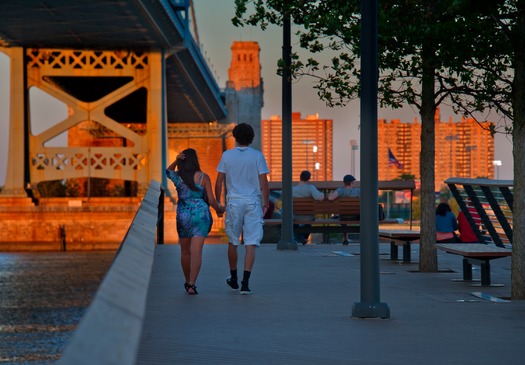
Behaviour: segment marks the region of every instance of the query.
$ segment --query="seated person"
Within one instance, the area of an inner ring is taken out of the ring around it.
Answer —
[[[331,192],[328,196],[328,200],[332,201],[340,197],[360,197],[360,188],[355,187],[355,183],[356,179],[353,175],[345,175],[343,179],[344,187],[337,188],[335,191]],[[361,215],[343,215],[338,218],[341,220],[359,220]],[[348,243],[348,237],[347,233],[344,233],[343,243]]]
[[[457,216],[458,228],[460,234],[459,237],[459,242],[466,243],[474,243],[479,241],[477,237],[471,227],[464,213],[460,211]],[[468,210],[479,230],[480,217],[477,212],[471,203],[469,199],[467,199],[467,204]]]
[[[459,228],[455,217],[451,210],[450,206],[446,203],[440,203],[436,209],[436,241],[440,243],[453,243],[457,242],[457,236],[455,231]]]
[[[335,191],[331,192],[328,196],[328,200],[334,200],[340,197],[360,197],[360,188],[355,187],[355,183],[356,179],[351,175],[345,175],[343,179],[344,187],[337,188]]]
[[[281,239],[281,224],[268,224],[263,226],[263,237],[260,243],[278,243]],[[263,218],[266,219],[280,219],[282,215],[275,210],[276,207],[274,202],[271,199],[269,202],[269,207],[266,213]]]
[[[311,177],[311,173],[307,170],[303,170],[300,175],[300,183],[292,188],[292,196],[295,198],[312,198],[315,200],[324,200],[324,194],[318,190],[315,186],[309,183]],[[295,233],[294,237],[296,241],[302,243],[303,245],[307,243],[310,233]],[[315,216],[311,215],[297,215],[293,217],[296,220],[315,220]],[[310,226],[308,225],[300,225],[303,226]]]

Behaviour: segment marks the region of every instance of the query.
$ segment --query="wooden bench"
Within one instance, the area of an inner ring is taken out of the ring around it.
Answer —
[[[309,198],[293,198],[293,211],[294,217],[299,215],[310,215],[315,216],[315,220],[300,220],[294,219],[294,232],[303,233],[321,233],[325,234],[332,233],[341,233],[345,234],[352,233],[359,233],[360,229],[360,219],[348,220],[342,220],[338,218],[331,218],[335,215],[340,216],[355,216],[360,214],[360,198],[356,197],[342,197],[332,201],[326,200],[319,201]],[[265,224],[282,224],[282,219],[265,219]],[[402,223],[403,219],[385,219],[380,223]],[[343,244],[349,244],[346,240]]]
[[[490,267],[490,260],[510,256],[512,255],[512,250],[510,249],[498,247],[491,244],[469,243],[439,243],[435,245],[437,249],[453,254],[463,256],[463,281],[473,281],[472,276],[472,265],[475,264],[480,265],[481,269],[481,286],[491,286]]]
[[[416,187],[415,181],[411,179],[409,180],[394,180],[378,181],[378,191],[400,191],[409,192],[409,215],[406,221],[409,221],[410,229],[412,229],[412,215],[413,193]],[[313,185],[327,196],[332,191],[344,186],[343,181],[339,180],[337,181],[310,181]],[[279,196],[282,192],[283,185],[281,181],[269,181],[269,187],[271,194],[275,194],[275,196]],[[390,202],[385,202],[385,212],[389,211]],[[360,187],[360,181],[354,181],[355,187]],[[298,182],[292,182],[292,186],[298,184]]]

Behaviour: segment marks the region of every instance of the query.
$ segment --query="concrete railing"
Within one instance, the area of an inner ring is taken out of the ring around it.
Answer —
[[[58,364],[90,365],[97,364],[135,364],[138,350],[145,313],[147,296],[153,262],[157,231],[157,223],[161,231],[162,223],[162,216],[159,212],[159,203],[163,198],[163,192],[158,182],[152,181],[144,198],[119,249],[111,266],[103,280],[93,300],[72,337]]]

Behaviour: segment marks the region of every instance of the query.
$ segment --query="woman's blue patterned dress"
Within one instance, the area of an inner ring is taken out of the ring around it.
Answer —
[[[200,184],[196,184],[198,191],[191,190],[183,181],[177,172],[170,170],[166,170],[166,175],[174,184],[177,190],[178,198],[176,223],[177,221],[177,231],[180,238],[203,237],[208,237],[213,222],[210,210],[208,205],[204,199],[206,193],[204,189]]]

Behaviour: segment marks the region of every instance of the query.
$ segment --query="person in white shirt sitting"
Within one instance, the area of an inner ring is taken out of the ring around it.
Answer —
[[[313,184],[309,183],[311,177],[311,173],[307,170],[303,170],[300,175],[300,183],[292,188],[292,193],[293,197],[304,198],[310,197],[316,200],[324,200],[324,193],[320,192]],[[294,237],[296,241],[302,243],[303,245],[307,243],[310,233],[295,233]],[[293,217],[296,220],[315,220],[315,216],[311,215],[297,215]],[[306,227],[310,225],[308,225],[300,225]]]

